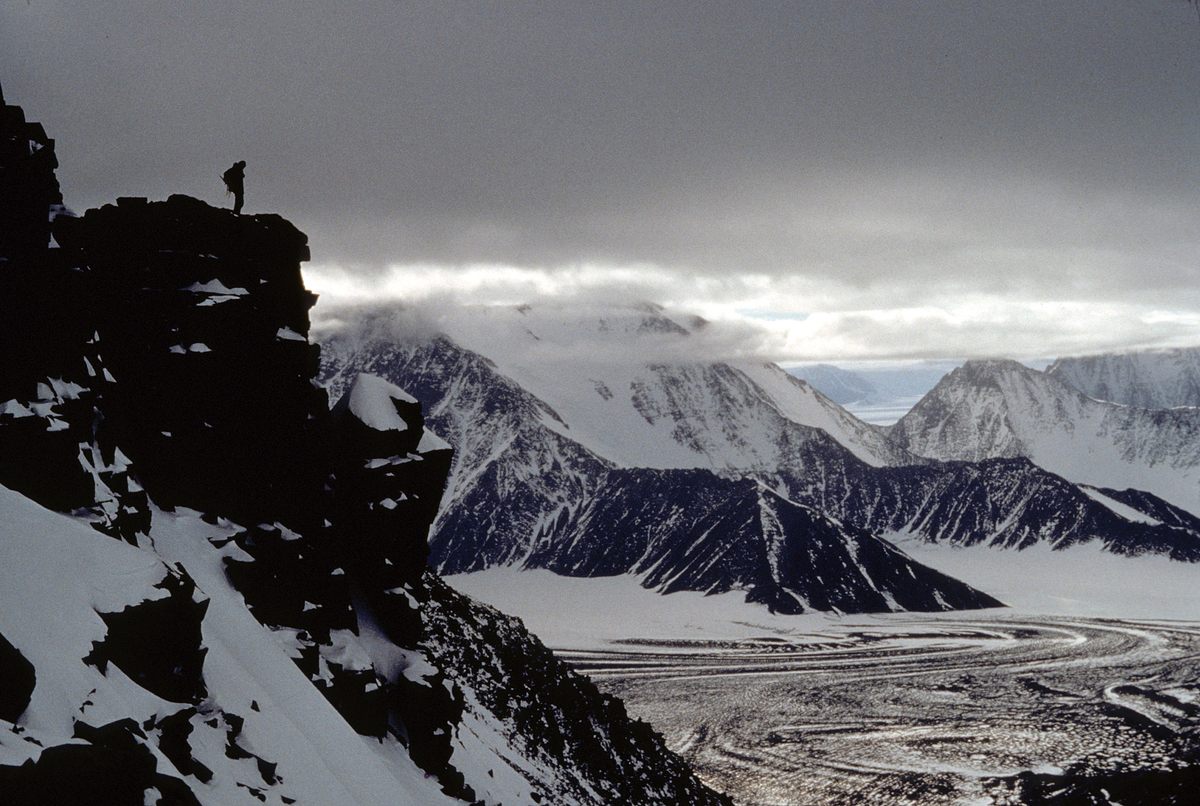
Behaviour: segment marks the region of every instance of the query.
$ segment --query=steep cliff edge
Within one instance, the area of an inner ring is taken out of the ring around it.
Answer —
[[[15,107],[4,107],[0,129],[4,231],[0,263],[0,491],[0,670],[16,682],[0,703],[0,801],[82,803],[104,790],[112,803],[605,803],[719,803],[648,727],[629,720],[616,702],[561,665],[518,625],[448,592],[426,569],[426,537],[450,464],[450,447],[425,429],[419,403],[375,377],[359,376],[333,410],[314,381],[319,351],[308,340],[308,311],[316,298],[303,287],[298,265],[309,256],[305,236],[278,215],[238,216],[180,195],[161,202],[127,198],[77,217],[62,214],[51,141]],[[491,659],[495,668],[462,666]]]

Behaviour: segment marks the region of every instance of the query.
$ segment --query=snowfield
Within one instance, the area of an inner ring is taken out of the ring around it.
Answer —
[[[448,584],[463,593],[522,619],[530,629],[552,648],[601,650],[626,641],[738,640],[772,636],[800,642],[834,636],[861,618],[824,613],[783,616],[746,602],[739,592],[710,595],[687,590],[665,595],[643,588],[635,575],[589,578],[564,577],[549,571],[502,567],[445,577]],[[1055,551],[1042,543],[1023,550],[939,544],[895,535],[886,536],[919,562],[961,580],[1002,600],[1008,607],[981,611],[994,616],[1073,616],[1200,621],[1200,567],[1157,556],[1126,557],[1112,554],[1090,543]],[[894,618],[906,623],[916,619],[935,619],[952,614],[883,614],[873,617],[883,623]]]
[[[159,772],[186,779],[204,804],[262,804],[251,788],[278,805],[288,796],[302,803],[453,804],[394,741],[386,746],[357,734],[292,661],[284,644],[250,615],[220,569],[220,555],[206,539],[220,532],[191,513],[155,513],[154,551],[133,547],[101,534],[74,519],[51,512],[13,492],[0,487],[0,519],[5,537],[0,543],[0,631],[36,666],[37,679],[32,700],[18,728],[0,720],[0,763],[11,764],[37,758],[41,748],[72,741],[75,717],[97,725],[132,716],[140,722],[189,710],[189,705],[167,701],[145,690],[111,664],[106,675],[82,660],[107,630],[97,611],[109,612],[166,594],[153,586],[168,573],[163,559],[182,564],[198,582],[197,595],[210,602],[202,624],[207,719],[234,713],[243,720],[241,735],[254,752],[276,763],[280,785],[268,790],[254,762],[227,757],[225,734],[198,719],[191,742],[194,757],[215,773],[206,784],[179,772],[168,758],[154,750]]]

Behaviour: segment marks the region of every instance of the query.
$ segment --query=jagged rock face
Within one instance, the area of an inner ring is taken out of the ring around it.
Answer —
[[[106,628],[105,639],[94,643],[92,652],[83,659],[104,673],[109,663],[114,664],[136,684],[163,699],[174,702],[199,703],[207,694],[202,672],[206,650],[202,647],[201,626],[208,604],[207,600],[197,597],[194,582],[176,573],[165,576],[154,588],[166,592],[166,597],[145,600],[128,606],[119,611],[98,613]]]
[[[1200,407],[1200,347],[1184,348],[1060,358],[1047,368],[1046,373],[1059,379],[1088,396],[1096,399],[1143,408],[1172,408],[1182,406]]]
[[[878,535],[918,536],[927,540],[962,545],[984,545],[1020,549],[1042,542],[1060,548],[1096,540],[1115,553],[1130,555],[1161,553],[1179,561],[1200,562],[1200,519],[1148,493],[1095,488],[1074,484],[1023,459],[989,459],[978,463],[948,462],[915,467],[877,469],[845,464],[816,481],[804,474],[781,473],[766,480],[792,498],[844,522]]]
[[[4,636],[0,634],[0,680],[5,681],[0,691],[0,719],[15,723],[24,712],[27,707],[36,684],[36,672],[31,663]]]
[[[428,527],[436,515],[453,453],[449,445],[431,432],[426,430],[420,404],[405,392],[375,376],[359,375],[332,410],[335,434],[336,517],[345,540],[365,543],[350,553],[359,576],[381,577],[368,587],[383,589],[417,582],[424,570],[428,553]]]
[[[59,510],[85,513],[99,529],[129,540],[149,526],[149,508],[144,492],[128,474],[128,459],[120,450],[99,403],[100,387],[109,375],[99,354],[91,279],[59,248],[50,248],[51,220],[66,221],[55,174],[54,145],[38,123],[27,123],[20,107],[0,106],[0,312],[0,484],[22,492]]]
[[[318,353],[307,341],[308,311],[316,297],[303,289],[298,264],[309,255],[305,236],[277,215],[237,216],[187,197],[175,196],[164,202],[129,199],[56,223],[56,237],[66,252],[91,275],[91,302],[102,360],[114,382],[103,385],[104,409],[117,431],[116,438],[136,465],[153,499],[164,505],[184,505],[254,524],[267,519],[309,524],[316,515],[303,509],[319,509],[327,459],[323,456],[326,397],[309,383]]]
[[[917,454],[935,459],[976,461],[997,457],[1027,457],[1038,465],[1076,482],[1115,489],[1143,489],[1194,513],[1200,513],[1200,409],[1150,410],[1095,401],[1065,384],[1054,375],[1034,371],[1013,361],[971,361],[949,375],[891,429],[890,436],[898,445]]]
[[[27,121],[21,107],[6,104],[0,89],[0,220],[6,223],[0,230],[0,259],[40,254],[47,248],[50,237],[50,223],[54,214],[61,209],[62,197],[55,173],[57,166],[53,140],[49,139],[41,124]]]
[[[52,803],[64,806],[87,806],[97,803],[98,793],[103,793],[103,802],[115,804],[144,804],[147,794],[163,802],[188,806],[199,806],[200,802],[181,780],[156,772],[157,761],[150,751],[136,740],[135,726],[122,725],[127,731],[123,741],[117,736],[88,736],[89,741],[97,738],[101,743],[63,745],[47,748],[36,760],[30,760],[17,768],[0,766],[0,791],[5,792],[6,802],[19,806]]]

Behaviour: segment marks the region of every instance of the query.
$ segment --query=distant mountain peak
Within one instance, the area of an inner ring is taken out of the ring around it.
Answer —
[[[947,376],[888,431],[895,444],[930,459],[977,461],[988,458],[1022,456],[1075,482],[1113,488],[1146,490],[1192,512],[1200,512],[1200,409],[1151,410],[1092,399],[1064,381],[1061,372],[1039,372],[1009,359],[971,360]]]
[[[1138,407],[1164,409],[1186,406],[1200,406],[1200,347],[1186,347],[1113,353],[1057,359],[1046,371],[1092,398]]]

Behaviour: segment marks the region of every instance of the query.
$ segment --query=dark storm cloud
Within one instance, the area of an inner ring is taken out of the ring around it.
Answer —
[[[64,189],[75,206],[91,206],[121,194],[161,196],[181,191],[221,201],[218,174],[235,159],[247,159],[247,209],[276,209],[297,220],[313,237],[315,260],[369,272],[393,263],[485,263],[532,267],[651,264],[690,275],[748,273],[800,284],[833,308],[876,308],[978,293],[1076,302],[1121,300],[1200,311],[1200,237],[1200,24],[1186,2],[806,3],[285,3],[31,2],[0,5],[0,75],[5,91],[59,137]]]

